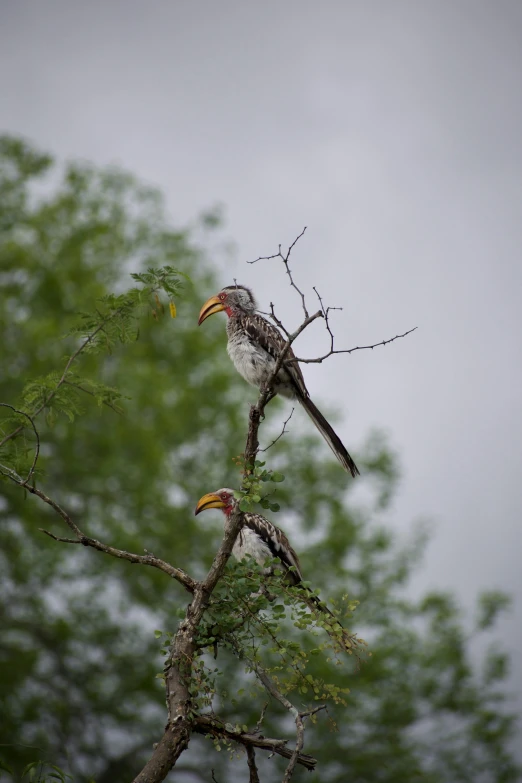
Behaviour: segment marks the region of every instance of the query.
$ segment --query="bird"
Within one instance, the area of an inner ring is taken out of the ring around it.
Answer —
[[[227,351],[238,372],[250,384],[262,390],[266,388],[286,340],[278,329],[257,312],[257,305],[252,291],[246,287],[238,284],[233,286],[226,286],[216,295],[209,298],[201,308],[198,321],[199,326],[210,316],[224,310],[228,317],[226,330],[228,339]],[[284,397],[298,401],[311,419],[344,469],[354,477],[360,474],[354,461],[336,433],[311,399],[300,368],[290,346],[273,384],[273,395],[280,394]]]
[[[218,508],[229,519],[238,514],[241,527],[232,549],[232,555],[240,561],[249,554],[262,568],[268,559],[275,559],[279,561],[279,570],[283,571],[291,585],[302,587],[302,598],[312,610],[328,616],[328,622],[324,628],[337,641],[341,641],[344,647],[350,654],[359,640],[348,633],[330,610],[303,582],[301,566],[297,555],[284,532],[274,524],[258,513],[240,511],[239,501],[235,496],[234,489],[222,488],[202,496],[195,507],[195,515],[209,509]]]

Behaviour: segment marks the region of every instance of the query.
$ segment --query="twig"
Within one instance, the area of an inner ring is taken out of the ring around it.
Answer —
[[[36,440],[35,452],[32,464],[27,477],[23,483],[24,486],[29,482],[34,473],[39,456],[40,448],[40,438],[32,417],[28,414],[7,403],[1,402],[0,406],[8,408],[17,414],[21,415],[28,419],[32,427],[35,434]],[[4,444],[5,441],[1,441],[0,446]],[[24,429],[22,425],[20,429]]]
[[[261,731],[261,727],[263,723],[266,711],[268,707],[269,703],[265,702],[262,708],[259,720],[256,724],[256,730],[258,733]]]
[[[271,301],[270,306],[271,311],[270,316],[274,322],[283,333],[289,338],[290,334],[287,330],[283,324],[277,317],[275,314],[274,307],[274,305]]]
[[[287,419],[284,421],[282,430],[279,434],[266,448],[257,450],[260,452],[265,452],[269,450],[274,444],[278,442],[287,431],[286,426],[292,417],[295,408],[292,408],[291,412]]]
[[[230,726],[217,717],[206,714],[196,717],[193,727],[194,731],[204,735],[208,734],[212,736],[222,738],[239,743],[243,745],[268,751],[287,759],[292,759],[293,751],[286,747],[287,740],[265,737],[257,732],[246,732],[231,730],[226,726]],[[306,754],[299,753],[297,763],[309,770],[313,770],[317,763],[316,759]]]
[[[15,471],[4,466],[0,466],[2,473],[14,483],[31,493],[48,505],[63,519],[74,534],[75,538],[63,538],[47,530],[40,528],[42,532],[58,542],[73,544],[81,544],[95,549],[116,558],[157,568],[182,584],[191,594],[198,583],[182,570],[175,567],[165,561],[150,555],[139,555],[115,548],[85,535],[75,523],[67,512],[55,501],[35,486],[27,484]]]
[[[304,712],[299,712],[295,706],[281,693],[272,679],[260,664],[253,660],[249,660],[249,664],[270,695],[278,701],[281,705],[287,709],[294,718],[296,726],[296,744],[294,750],[291,755],[282,783],[288,783],[292,776],[296,765],[301,754],[304,742],[304,718],[326,708],[326,705],[321,705]]]
[[[304,234],[307,228],[306,225],[298,236],[297,236],[289,247],[285,256],[281,251],[281,244],[279,244],[277,253],[263,257],[259,257],[252,261],[248,261],[249,264],[253,264],[263,260],[272,260],[276,258],[280,258],[285,266],[286,271],[289,278],[291,286],[297,291],[300,296],[305,317],[308,318],[308,312],[306,306],[304,295],[294,282],[291,271],[289,267],[289,260],[291,252],[295,245]]]
[[[287,783],[290,781],[299,758],[304,742],[304,718],[312,715],[321,710],[326,709],[326,705],[320,705],[307,711],[301,712],[295,717],[296,727],[296,743],[295,748],[285,772],[282,783]]]
[[[297,357],[286,360],[289,363],[321,363],[330,356],[336,354],[350,354],[356,351],[371,349],[373,349],[377,347],[386,345],[398,339],[400,339],[414,332],[419,327],[414,327],[404,333],[371,345],[359,346],[349,349],[339,349],[331,350],[323,356],[312,359]]]
[[[260,781],[255,759],[255,750],[251,745],[247,745],[246,748],[247,757],[247,761],[250,773],[249,783],[260,783]]]
[[[125,560],[131,563],[145,565],[159,569],[169,576],[182,584],[188,592],[193,593],[198,583],[182,570],[175,567],[165,561],[150,554],[144,555],[140,555],[115,548],[105,544],[95,539],[89,538],[80,532],[80,536],[75,539],[60,537],[49,531],[42,528],[38,528],[41,532],[58,542],[73,544],[81,544],[84,546],[92,548],[116,558]]]

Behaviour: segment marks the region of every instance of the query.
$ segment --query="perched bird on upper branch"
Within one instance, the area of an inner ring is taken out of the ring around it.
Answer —
[[[228,314],[227,330],[228,342],[227,351],[237,370],[248,383],[261,389],[265,389],[286,341],[277,328],[256,312],[257,306],[252,292],[246,287],[238,285],[224,287],[221,292],[207,300],[200,312],[198,326],[210,316],[223,310]],[[354,477],[359,474],[359,470],[338,436],[325,418],[312,401],[307,390],[301,370],[295,359],[295,355],[290,346],[273,385],[274,393],[292,399],[297,399],[311,419],[345,470]]]
[[[287,537],[283,531],[260,514],[241,511],[233,490],[229,488],[223,488],[205,495],[198,501],[195,511],[195,516],[206,509],[220,508],[228,519],[234,515],[239,515],[241,528],[231,552],[237,560],[242,560],[247,555],[251,555],[259,565],[263,566],[268,559],[278,559],[291,584],[299,586],[303,581],[300,563],[297,555],[291,546]],[[302,599],[312,609],[332,617],[330,630],[326,627],[327,631],[351,653],[359,640],[349,634],[325,604],[313,593],[303,585]]]

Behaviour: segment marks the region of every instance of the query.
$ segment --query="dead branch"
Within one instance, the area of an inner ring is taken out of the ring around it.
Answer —
[[[73,544],[80,544],[84,546],[92,548],[116,558],[125,560],[131,563],[145,565],[159,569],[169,576],[182,584],[188,592],[193,593],[197,582],[193,579],[181,569],[176,568],[167,562],[151,554],[139,555],[118,549],[86,536],[80,532],[80,537],[75,539],[60,537],[47,530],[40,528],[39,530],[53,539],[58,542]]]
[[[115,548],[87,536],[83,532],[75,523],[69,514],[55,501],[34,485],[27,484],[34,471],[39,452],[39,437],[34,422],[31,417],[27,416],[31,422],[37,437],[37,443],[31,471],[25,481],[13,470],[0,464],[0,473],[19,486],[37,497],[52,508],[65,522],[74,534],[76,538],[66,538],[58,536],[47,530],[40,528],[42,532],[56,541],[71,544],[80,544],[90,547],[114,557],[134,563],[145,565],[159,569],[182,584],[188,592],[194,592],[196,582],[181,569],[175,567],[165,561],[150,554],[144,555],[139,555]],[[22,413],[8,404],[0,403],[13,409],[18,413]]]
[[[198,733],[226,739],[243,745],[268,751],[287,759],[292,759],[293,751],[286,747],[287,740],[264,737],[257,729],[253,732],[238,732],[231,730],[231,726],[215,716],[205,715],[200,715],[195,720],[193,729]],[[313,770],[317,763],[316,759],[306,754],[298,753],[297,763],[309,770]]]
[[[287,783],[291,780],[295,767],[298,762],[304,742],[304,720],[305,718],[314,714],[321,710],[326,709],[326,705],[320,705],[308,711],[299,712],[295,719],[296,725],[296,744],[283,778],[282,783]]]
[[[283,422],[283,426],[282,430],[279,434],[266,448],[257,450],[260,452],[265,452],[269,450],[274,444],[278,442],[287,431],[286,427],[288,423],[292,417],[295,408],[292,408],[291,412],[287,419]]]
[[[309,315],[306,306],[304,295],[294,282],[291,271],[289,267],[289,259],[292,250],[299,240],[304,234],[307,228],[306,225],[298,236],[297,236],[289,247],[285,255],[281,251],[281,244],[279,244],[277,253],[263,257],[259,257],[256,259],[246,263],[253,264],[263,260],[272,260],[278,258],[280,258],[285,266],[286,272],[290,280],[290,284],[298,293],[301,298],[302,305],[305,317],[307,319]]]
[[[321,363],[332,355],[339,354],[350,354],[357,351],[371,349],[386,345],[398,339],[400,339],[414,332],[419,327],[414,327],[404,333],[371,345],[359,346],[349,349],[330,349],[327,353],[320,357],[311,359],[298,357],[288,359],[287,362],[292,363],[296,362],[301,363]]]

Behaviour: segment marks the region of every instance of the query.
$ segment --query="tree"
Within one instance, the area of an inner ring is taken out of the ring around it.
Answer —
[[[233,458],[243,452],[249,393],[225,357],[222,328],[210,322],[204,333],[194,327],[202,300],[218,286],[204,252],[187,231],[174,231],[167,225],[159,196],[121,172],[70,163],[59,185],[35,188],[52,170],[52,160],[19,139],[3,138],[0,150],[0,250],[3,365],[0,400],[19,405],[25,387],[27,397],[55,383],[78,338],[61,338],[80,324],[78,313],[99,318],[100,299],[128,289],[129,273],[167,266],[189,275],[193,283],[175,289],[178,318],[162,314],[161,294],[148,296],[139,323],[132,316],[108,355],[83,353],[72,386],[37,418],[41,444],[35,484],[71,512],[78,525],[90,535],[128,552],[149,551],[200,579],[207,570],[221,538],[220,524],[192,516],[196,499],[212,488],[239,484],[240,474]],[[308,728],[307,750],[319,758],[318,769],[307,780],[511,781],[519,774],[507,749],[515,721],[503,705],[508,659],[494,644],[477,669],[469,660],[472,635],[491,628],[506,599],[494,593],[481,597],[476,625],[463,617],[451,596],[434,594],[408,601],[403,590],[427,540],[421,533],[402,549],[378,519],[382,518],[398,480],[397,461],[382,438],[372,435],[359,459],[374,497],[366,511],[349,502],[351,486],[306,426],[302,435],[296,413],[290,430],[267,455],[267,467],[287,476],[276,488],[281,520],[298,543],[304,569],[324,597],[339,602],[344,593],[359,604],[350,623],[367,641],[373,657],[361,666],[337,665],[320,648],[326,638],[283,624],[280,609],[265,607],[266,617],[282,626],[281,636],[309,651],[309,676],[331,686],[335,703]],[[2,757],[19,777],[25,764],[45,758],[80,780],[126,782],[136,775],[160,737],[165,719],[161,679],[164,635],[173,633],[188,601],[183,587],[158,570],[114,559],[97,552],[52,541],[39,528],[67,535],[53,511],[9,482],[3,483],[0,526],[3,585],[1,596],[0,680]],[[213,704],[231,728],[256,725],[263,704],[253,676],[238,667],[234,652],[220,646],[216,661],[207,653],[196,670],[202,701],[214,688]],[[244,757],[230,761],[224,747],[235,733],[222,729],[220,754],[207,740],[194,738],[176,771],[188,780],[210,780],[209,766],[218,780],[247,777]],[[270,702],[261,729],[266,736],[290,738],[288,712]],[[0,454],[18,469],[30,467],[35,442],[26,429],[27,452],[20,437]],[[249,564],[229,565],[218,598],[224,602],[242,581],[256,573]],[[256,753],[261,779],[280,779],[287,762]],[[274,438],[287,415],[275,400],[267,409],[266,446]],[[311,686],[291,684],[300,706],[313,703]],[[274,580],[274,590],[293,603],[283,584]],[[3,432],[12,424],[12,410],[4,409]],[[277,653],[262,652],[269,668]],[[104,299],[102,308],[118,307],[115,299]]]

